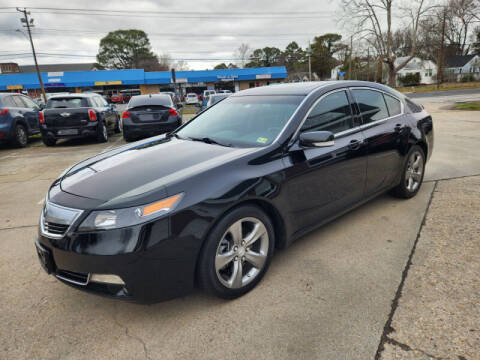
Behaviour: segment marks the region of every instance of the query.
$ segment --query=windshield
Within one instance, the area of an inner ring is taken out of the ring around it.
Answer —
[[[273,142],[279,134],[302,100],[303,96],[244,96],[242,97],[230,97],[207,109],[176,133],[181,137],[198,139],[209,138],[219,143],[242,147],[256,147],[265,146]]]
[[[62,98],[58,97],[54,97],[56,98],[50,98],[47,102],[46,108],[75,108],[88,107],[87,99],[85,98],[77,97],[79,98],[69,97]]]

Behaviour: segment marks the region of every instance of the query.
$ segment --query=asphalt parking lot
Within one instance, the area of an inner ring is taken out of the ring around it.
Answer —
[[[406,201],[384,195],[299,240],[289,248],[277,253],[265,278],[254,291],[234,301],[223,301],[197,292],[187,297],[148,306],[116,301],[76,291],[45,274],[39,265],[33,244],[38,220],[46,190],[59,173],[75,162],[124,143],[121,135],[112,137],[104,144],[83,140],[60,142],[55,148],[47,148],[37,139],[24,149],[0,148],[0,281],[2,288],[0,311],[0,359],[7,359],[277,359],[373,359],[381,345],[378,359],[427,359],[432,358],[477,359],[480,346],[480,311],[478,307],[479,243],[480,175],[480,117],[478,113],[444,110],[445,103],[429,102],[419,99],[433,115],[435,130],[435,149],[427,168],[424,185],[416,198]],[[435,294],[444,274],[432,279],[432,274],[441,273],[448,268],[450,292],[466,295],[459,300],[469,317],[461,317],[455,303],[440,303],[447,292]],[[443,246],[449,249],[449,259],[428,250]],[[461,254],[449,242],[450,238],[460,241]],[[448,313],[458,315],[452,320]],[[437,323],[440,316],[444,324]]]

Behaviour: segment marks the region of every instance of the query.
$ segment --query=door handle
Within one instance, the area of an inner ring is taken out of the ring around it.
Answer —
[[[354,139],[355,140],[351,140],[348,146],[349,149],[354,150],[358,150],[361,146],[362,142],[360,140]]]
[[[395,132],[400,132],[404,127],[404,125],[402,124],[396,124],[394,128]]]

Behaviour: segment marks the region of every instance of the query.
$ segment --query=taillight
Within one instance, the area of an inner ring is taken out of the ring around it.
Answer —
[[[41,124],[45,124],[45,120],[44,113],[42,110],[39,114],[39,121]]]
[[[122,118],[130,118],[131,116],[130,112],[129,111],[125,111],[124,113],[123,111]]]
[[[0,116],[3,116],[7,114],[9,110],[5,108],[6,109],[1,109],[0,107]]]
[[[174,109],[169,109],[168,113],[169,113],[170,116],[174,116],[178,115],[177,111]]]
[[[97,119],[97,117],[95,111],[93,109],[89,109],[88,112],[89,116],[89,120],[92,121],[96,121]]]

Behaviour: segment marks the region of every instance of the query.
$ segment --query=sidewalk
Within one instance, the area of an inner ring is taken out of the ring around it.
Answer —
[[[397,294],[398,304],[393,303],[393,317],[390,325],[386,327],[383,340],[384,349],[381,353],[380,359],[439,359],[476,360],[480,359],[480,176],[442,181],[437,183],[427,215],[401,293]]]

